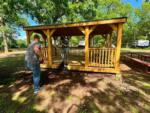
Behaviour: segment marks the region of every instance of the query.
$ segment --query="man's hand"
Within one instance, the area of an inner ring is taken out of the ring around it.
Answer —
[[[34,48],[35,55],[36,53],[39,57],[41,53],[41,50],[39,46],[37,45],[35,45]]]

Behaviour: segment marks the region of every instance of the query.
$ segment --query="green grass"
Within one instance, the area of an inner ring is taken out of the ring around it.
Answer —
[[[24,56],[22,55],[16,55],[18,56],[14,55],[10,56],[12,57],[0,58],[0,85],[4,84],[2,85],[6,84],[8,85],[12,83],[21,77],[21,73],[20,75],[19,72],[24,71],[24,61],[23,63]]]
[[[51,81],[48,85],[50,89],[46,89],[45,95],[49,95],[45,98],[47,99],[52,99],[47,101],[51,102],[50,107],[54,107],[53,105],[59,104],[74,103],[74,99],[78,100],[80,104],[75,106],[79,107],[77,109],[77,113],[103,113],[103,111],[109,111],[112,113],[123,112],[119,110],[124,110],[129,111],[132,113],[149,113],[150,111],[150,103],[148,102],[149,98],[150,90],[150,83],[149,85],[150,77],[147,75],[142,74],[144,73],[140,73],[133,71],[130,72],[123,72],[123,77],[124,79],[123,84],[117,84],[116,81],[120,81],[115,79],[111,82],[113,83],[114,81],[116,85],[109,85],[102,80],[100,81],[96,81],[92,83],[85,82],[84,84],[81,82],[84,82],[84,77],[82,78],[83,80],[72,79],[66,78],[68,79],[72,82],[68,82],[61,84],[60,83],[66,80],[66,79],[62,77],[64,75],[56,76],[56,78],[52,78],[53,82]],[[12,55],[8,57],[2,58],[0,58],[0,113],[45,113],[45,111],[49,109],[47,108],[43,109],[45,110],[39,111],[38,107],[41,105],[37,106],[35,106],[44,100],[44,98],[37,98],[33,93],[32,83],[26,83],[26,79],[22,79],[28,75],[24,75],[24,56],[23,54],[19,54],[17,55]],[[78,88],[78,86],[81,91],[82,89],[80,88],[86,88],[90,89],[88,93],[92,94],[89,96],[77,97],[72,94],[69,93],[70,90]],[[108,86],[105,86],[105,90],[101,91],[100,89],[104,86],[97,87],[97,86],[100,82],[100,85],[102,81],[103,83]],[[126,84],[127,86],[125,90],[119,88]],[[131,89],[132,87],[137,88],[138,92],[135,91]],[[58,102],[58,100],[61,100],[61,97],[65,97],[65,100],[62,99],[62,101]],[[30,76],[29,74],[30,79],[32,78],[31,74]],[[99,91],[95,91],[92,89],[95,89]],[[89,81],[92,77],[89,79],[88,77]],[[67,105],[63,107],[65,108]],[[65,93],[62,92],[65,91]],[[98,84],[95,83],[97,82]]]
[[[8,50],[11,54],[13,52],[24,51],[27,49],[25,48],[11,48]],[[4,50],[0,50],[0,54],[3,54],[4,52]]]
[[[145,49],[139,48],[121,48],[121,51],[124,52],[150,52],[150,47],[146,48],[143,48]]]
[[[22,54],[18,54],[20,55],[10,55],[9,57],[1,58],[0,59],[0,113],[41,113],[37,111],[36,111],[33,106],[34,106],[34,102],[31,101],[34,100],[34,96],[32,87],[29,87],[26,91],[20,92],[20,90],[19,88],[25,85],[29,85],[27,84],[25,84],[24,81],[22,81],[20,80],[23,80],[24,71],[24,55]],[[21,81],[20,83],[17,81]]]

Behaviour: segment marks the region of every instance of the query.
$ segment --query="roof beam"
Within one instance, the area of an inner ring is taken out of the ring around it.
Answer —
[[[116,24],[112,24],[108,25],[113,29],[111,30],[117,31],[118,28]]]
[[[90,34],[95,30],[96,26],[87,27],[89,26],[85,27],[78,27],[80,31],[84,34],[86,33],[86,29],[88,29],[89,34]]]
[[[117,19],[104,20],[100,20],[94,21],[84,22],[72,23],[60,24],[46,25],[34,26],[24,27],[24,30],[32,30],[47,29],[62,28],[77,27],[82,27],[89,26],[100,25],[109,24],[124,23],[127,21],[127,18],[115,18]]]

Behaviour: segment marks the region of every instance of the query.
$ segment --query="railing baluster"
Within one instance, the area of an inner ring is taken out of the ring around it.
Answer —
[[[107,67],[108,54],[108,50],[106,48],[105,50],[105,67]]]
[[[107,51],[108,50],[104,49],[105,53],[104,54],[104,65],[106,68],[107,64],[106,65],[107,61],[106,63],[107,57]]]
[[[95,66],[97,66],[97,53],[95,48]]]
[[[99,49],[99,65],[101,68],[101,49]]]
[[[92,48],[92,61],[91,65],[93,66],[94,58],[94,52]]]
[[[91,52],[89,48],[89,65],[90,67],[91,59]]]
[[[108,67],[110,67],[110,53],[111,49],[109,47],[108,52]]]
[[[115,48],[90,48],[89,51],[89,66],[94,66],[103,67],[110,68],[114,67],[115,57]],[[44,50],[46,50],[45,53],[46,53],[45,57],[47,58],[47,49]]]
[[[110,48],[108,48],[108,52],[107,61],[107,67],[109,67],[109,54]]]
[[[104,66],[103,63],[104,57],[103,53],[104,49],[102,49],[102,68]]]
[[[113,48],[112,50],[112,68],[114,65],[114,53],[115,55],[114,51],[115,52]]]
[[[93,59],[93,50],[91,50],[91,65],[92,67]]]
[[[92,66],[92,50],[90,48],[90,66]]]
[[[43,53],[42,57],[43,55],[43,60],[45,60],[45,48],[43,48],[42,55]]]
[[[116,53],[116,49],[115,47],[113,54],[114,52],[113,61],[113,68],[114,66],[116,61],[115,60]]]
[[[95,66],[97,66],[97,49],[95,49]]]
[[[95,53],[93,49],[93,67],[95,62],[94,60],[95,56],[94,52]]]
[[[113,49],[111,47],[111,54],[110,61],[110,65],[112,68],[113,60]]]
[[[46,49],[45,48],[43,49],[44,51],[43,50],[44,55],[43,56],[45,61],[46,55]]]
[[[98,62],[99,55],[99,51],[98,53],[99,50],[97,48],[97,67],[99,64],[99,60]]]
[[[41,50],[41,54],[42,54],[40,58],[40,59],[44,59],[42,60],[47,61],[47,56],[48,58],[47,54],[48,50],[47,52],[47,48],[42,48]]]
[[[103,61],[102,59],[103,63],[103,67],[105,67],[105,50],[103,48],[103,55],[102,53],[103,57],[102,55]]]

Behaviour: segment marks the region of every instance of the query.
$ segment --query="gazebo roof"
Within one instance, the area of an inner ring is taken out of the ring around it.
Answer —
[[[122,18],[117,18],[105,19],[101,20],[87,21],[77,22],[73,23],[57,24],[44,25],[32,26],[28,26],[24,27],[24,30],[29,31],[39,32],[39,33],[43,31],[41,30],[52,29],[56,29],[55,34],[54,32],[53,36],[79,36],[84,34],[79,30],[79,27],[89,27],[96,26],[95,30],[91,33],[94,35],[101,34],[106,34],[112,32],[112,27],[110,27],[111,24],[115,25],[120,23],[124,23],[128,20],[127,19],[126,17],[120,17]]]

